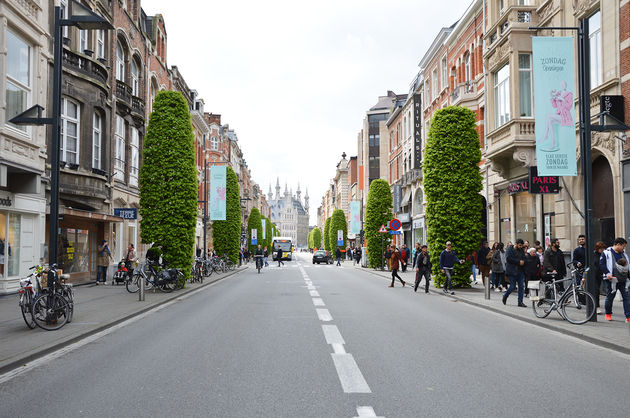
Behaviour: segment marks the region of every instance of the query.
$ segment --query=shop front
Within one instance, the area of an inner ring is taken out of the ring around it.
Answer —
[[[0,294],[16,292],[19,287],[19,279],[28,275],[30,267],[41,262],[46,252],[43,238],[45,234],[45,218],[46,200],[33,194],[19,194],[0,191]]]

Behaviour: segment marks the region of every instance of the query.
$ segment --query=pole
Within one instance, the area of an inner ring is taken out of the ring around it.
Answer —
[[[593,233],[593,205],[592,172],[591,127],[590,98],[590,56],[588,35],[589,31],[589,24],[588,19],[581,19],[578,31],[578,86],[580,94],[580,130],[581,164],[584,187],[584,208],[586,241],[585,250],[585,267],[590,267],[593,257],[594,246]],[[586,274],[586,290],[596,298],[599,291],[593,275]],[[589,303],[587,307],[587,316],[596,308]],[[591,321],[597,323],[597,315],[593,315]]]
[[[203,241],[204,239],[203,248],[204,253],[203,256],[205,260],[207,256],[207,198],[207,162],[205,158],[205,137],[204,139],[204,186],[203,190],[204,196],[204,204],[203,227],[204,228],[203,235]]]
[[[62,45],[61,40],[62,36],[61,15],[61,7],[55,5],[54,14],[54,46],[53,79],[52,126],[51,145],[51,162],[50,205],[49,228],[49,266],[57,265],[58,249],[59,199],[59,170],[60,148],[60,128],[62,65],[61,59],[62,49]]]
[[[138,276],[138,280],[140,281],[139,286],[139,301],[145,301],[145,279],[143,275],[141,274],[139,275]]]
[[[381,259],[382,257],[381,266],[381,271],[384,271],[384,237],[383,233],[381,233],[382,239],[382,244]]]

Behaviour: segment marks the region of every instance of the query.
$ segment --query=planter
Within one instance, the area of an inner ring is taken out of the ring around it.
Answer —
[[[94,51],[87,49],[86,50],[85,48],[84,53],[87,55],[91,57],[93,56],[94,52]]]

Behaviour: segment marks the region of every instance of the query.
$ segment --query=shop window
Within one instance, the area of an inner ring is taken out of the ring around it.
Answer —
[[[7,239],[5,245],[5,258],[7,266],[7,273],[9,277],[19,275],[20,259],[20,253],[21,221],[21,215],[13,213],[9,213],[8,232]]]
[[[535,196],[527,191],[515,194],[515,216],[516,238],[520,238],[528,241],[532,244],[536,239],[537,235],[536,218],[536,200]]]
[[[59,251],[59,259],[61,267],[65,273],[90,273],[90,268],[91,255],[90,246],[90,235],[89,230],[72,228],[61,228]]]
[[[27,127],[22,125],[8,124],[9,120],[26,109],[31,91],[31,47],[22,39],[16,35],[11,30],[7,30],[6,43],[6,80],[5,84],[6,116],[6,123],[12,127],[27,133]]]
[[[511,234],[511,224],[512,220],[511,215],[511,211],[510,196],[505,192],[499,196],[499,222],[500,220],[499,241],[506,243],[513,241]]]
[[[414,215],[416,215],[424,213],[423,193],[421,189],[418,189],[415,194],[415,198],[413,206],[413,211]]]
[[[9,253],[7,237],[7,218],[4,213],[0,213],[0,278],[4,278],[5,272],[6,261]]]
[[[544,243],[545,248],[550,245],[550,241],[552,237],[555,237],[555,194],[543,194],[543,221]]]

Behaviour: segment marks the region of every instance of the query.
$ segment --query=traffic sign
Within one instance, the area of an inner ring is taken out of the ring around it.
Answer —
[[[384,225],[382,225],[379,230],[378,232],[381,233],[387,233],[387,230]]]
[[[401,227],[402,225],[399,219],[394,218],[389,222],[389,226],[391,230],[398,231]]]
[[[389,234],[394,235],[400,235],[403,233],[400,231],[391,230],[390,229]]]

